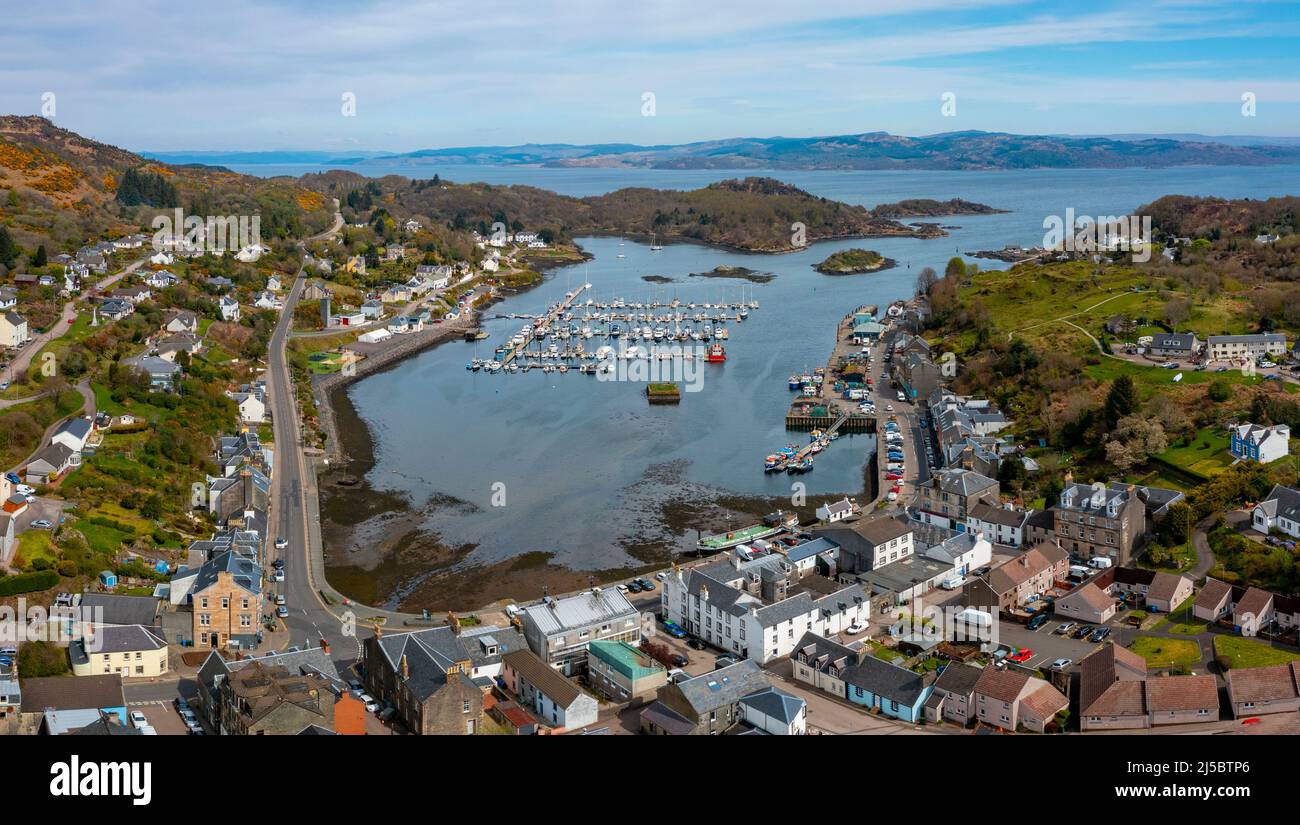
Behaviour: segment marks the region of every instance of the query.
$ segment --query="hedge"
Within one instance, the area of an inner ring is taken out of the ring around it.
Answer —
[[[58,584],[59,580],[59,573],[55,570],[43,570],[35,572],[23,573],[11,576],[0,578],[0,597],[47,590]]]

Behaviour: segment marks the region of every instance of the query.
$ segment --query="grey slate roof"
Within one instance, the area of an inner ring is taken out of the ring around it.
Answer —
[[[140,625],[106,625],[94,628],[89,647],[91,653],[100,653],[109,654],[163,649],[168,645],[155,631]],[[76,640],[69,645],[69,655],[74,663],[88,663],[87,643],[83,640]]]
[[[908,706],[913,706],[925,690],[926,685],[921,675],[871,656],[866,656],[856,665],[850,666],[843,671],[842,676],[846,683],[863,689],[883,698]]]
[[[136,625],[153,626],[156,622],[160,601],[152,596],[135,596],[88,592],[82,595],[80,604],[81,614],[86,620],[107,625]]]
[[[419,702],[446,684],[448,668],[456,662],[467,660],[476,668],[498,664],[506,653],[528,649],[527,642],[515,628],[499,628],[490,626],[462,629],[458,635],[449,625],[407,633],[385,634],[376,642],[389,665],[400,678],[402,656],[406,657],[409,676],[405,684]]]
[[[953,662],[947,665],[934,683],[936,691],[942,690],[959,695],[970,695],[982,673],[982,668]]]
[[[693,709],[700,715],[737,703],[745,696],[770,686],[769,678],[753,660],[747,660],[681,682],[677,686],[683,696]]]
[[[799,716],[805,705],[804,700],[781,691],[771,685],[744,697],[740,701],[741,705],[751,707],[758,711],[787,725],[793,723]]]

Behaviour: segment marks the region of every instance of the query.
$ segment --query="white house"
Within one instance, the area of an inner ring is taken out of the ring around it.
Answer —
[[[1289,426],[1282,424],[1267,427],[1246,423],[1233,426],[1230,431],[1231,439],[1229,451],[1236,459],[1268,463],[1289,455]]]
[[[241,422],[248,423],[261,423],[265,421],[266,415],[266,407],[263,399],[257,394],[249,392],[230,393],[231,398],[237,402]]]
[[[989,564],[992,559],[992,544],[981,530],[973,533],[969,532],[958,533],[939,544],[930,546],[921,555],[952,566],[954,573],[964,576],[972,571]]]
[[[174,262],[174,257],[170,252],[164,251],[158,251],[148,260],[153,264],[165,266],[171,266]]]
[[[63,444],[74,452],[81,453],[92,430],[92,422],[84,418],[75,417],[69,419],[57,428],[51,438],[51,442]]]
[[[224,321],[231,322],[238,321],[240,317],[240,307],[237,301],[227,296],[222,296],[218,302],[218,306]]]
[[[968,529],[975,532],[981,532],[996,544],[1013,547],[1023,546],[1025,526],[1030,516],[1029,511],[997,506],[981,501],[971,505],[968,511],[966,522]]]
[[[817,508],[816,515],[819,520],[829,523],[841,521],[854,515],[859,511],[857,503],[846,497],[838,501],[829,502]]]
[[[260,258],[265,253],[270,252],[270,248],[260,243],[257,243],[243,247],[235,256],[240,262],[254,262]]]
[[[806,735],[806,703],[802,699],[770,686],[744,696],[739,703],[741,720],[756,729],[771,735]]]
[[[1284,354],[1287,350],[1285,334],[1280,333],[1210,336],[1207,340],[1208,360],[1213,361],[1256,359],[1266,356],[1275,356]]]
[[[1257,504],[1252,513],[1252,527],[1262,533],[1269,533],[1273,528],[1296,538],[1300,538],[1300,490],[1276,484],[1266,498]]]

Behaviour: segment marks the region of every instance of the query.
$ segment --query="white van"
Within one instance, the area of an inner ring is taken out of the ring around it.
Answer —
[[[954,590],[959,588],[965,584],[965,577],[954,575],[942,581],[941,587],[946,590]]]
[[[897,401],[901,402],[905,402],[907,399],[903,391],[899,390],[896,395]]]
[[[1094,556],[1088,561],[1088,565],[1096,569],[1105,569],[1110,568],[1113,564],[1112,559],[1108,556]]]

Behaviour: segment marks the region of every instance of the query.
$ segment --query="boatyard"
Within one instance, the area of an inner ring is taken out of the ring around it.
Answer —
[[[807,445],[788,444],[765,458],[764,470],[769,473],[802,474],[813,470],[813,458],[843,434],[875,434],[877,428],[872,379],[868,373],[873,357],[870,344],[877,341],[885,327],[876,320],[877,306],[862,306],[843,318],[837,325],[834,345],[826,366],[809,373],[791,375],[787,389],[798,394],[791,403],[786,415],[786,430],[809,433],[810,441]]]
[[[755,299],[732,302],[684,302],[679,300],[631,302],[618,298],[605,302],[582,297],[593,288],[589,282],[565,293],[564,298],[539,315],[513,313],[496,317],[528,321],[503,344],[495,348],[493,359],[473,359],[465,365],[468,371],[519,373],[534,370],[563,373],[575,371],[591,375],[614,371],[616,360],[646,361],[699,360],[709,363],[725,363],[727,351],[721,342],[730,339],[728,324],[744,322],[759,305]]]

